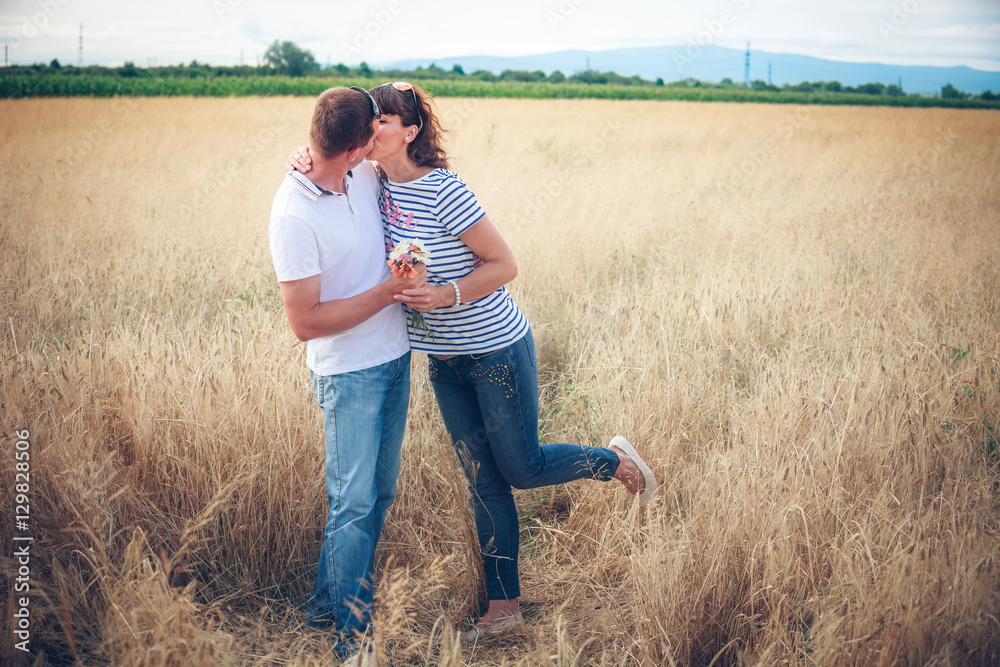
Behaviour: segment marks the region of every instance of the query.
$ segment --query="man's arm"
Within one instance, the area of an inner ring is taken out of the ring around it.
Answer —
[[[422,266],[417,277],[410,279],[393,277],[377,286],[352,297],[324,302],[320,301],[321,283],[319,274],[307,278],[279,283],[286,314],[293,332],[301,342],[346,331],[364,322],[388,306],[399,302],[395,297],[405,289],[413,289],[424,284],[426,273]]]

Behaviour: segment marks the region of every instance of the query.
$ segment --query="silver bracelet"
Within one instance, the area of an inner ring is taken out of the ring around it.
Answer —
[[[455,294],[455,301],[454,306],[458,307],[461,303],[461,295],[460,290],[455,280],[449,280],[448,283],[453,287]]]

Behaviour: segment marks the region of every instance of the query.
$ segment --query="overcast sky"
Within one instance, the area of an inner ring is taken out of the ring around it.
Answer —
[[[1000,0],[706,0],[698,2],[662,0],[507,0],[479,3],[466,0],[383,0],[346,2],[241,0],[171,0],[160,2],[127,0],[0,0],[0,28],[11,65],[57,60],[65,64],[77,64],[80,23],[84,31],[84,64],[119,64],[129,60],[140,66],[185,63],[195,60],[219,64],[255,63],[274,39],[293,41],[312,51],[320,63],[377,64],[403,59],[477,55],[526,55],[568,49],[600,50],[623,47],[686,44],[693,41],[743,49],[748,39],[755,50],[809,55],[836,60],[914,65],[965,66],[1000,72]]]

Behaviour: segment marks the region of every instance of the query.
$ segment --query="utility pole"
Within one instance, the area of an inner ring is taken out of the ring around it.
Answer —
[[[769,60],[768,67],[768,84],[771,85],[772,83],[772,65],[770,61]]]
[[[78,66],[81,67],[83,66],[83,25],[81,21],[80,28],[79,38],[78,57]]]
[[[745,61],[745,69],[744,84],[747,88],[749,85],[749,78],[750,56],[750,43],[748,40]]]

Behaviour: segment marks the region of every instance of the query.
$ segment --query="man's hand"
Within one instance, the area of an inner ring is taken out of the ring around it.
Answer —
[[[312,161],[308,146],[300,146],[291,153],[287,159],[286,166],[289,171],[294,170],[304,173],[309,172],[312,168]]]
[[[408,278],[391,276],[383,285],[394,301],[404,302],[403,291],[414,290],[425,286],[426,276],[426,267],[422,264],[418,264],[414,267],[417,271],[417,275],[412,278]]]

